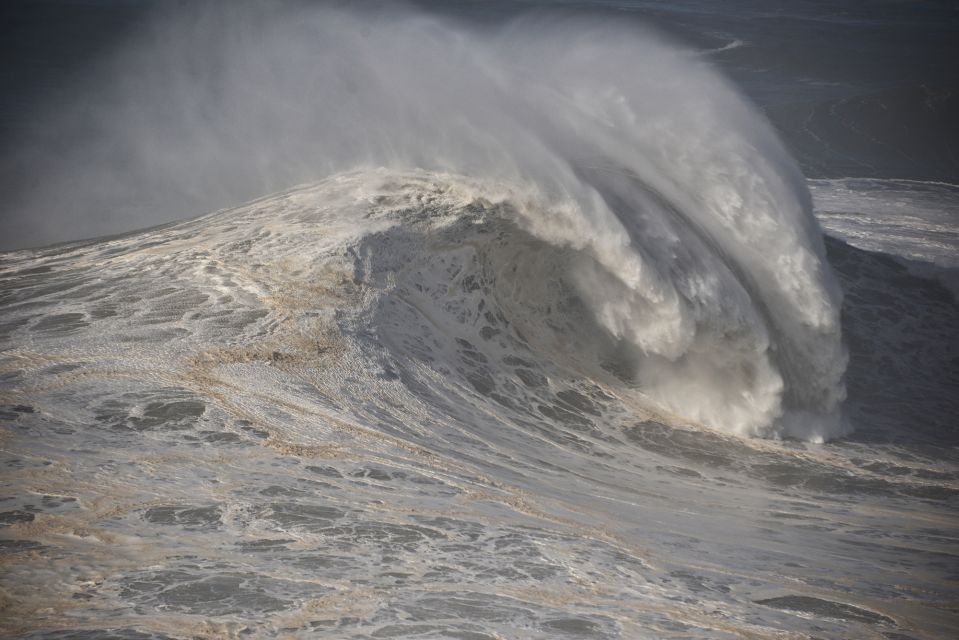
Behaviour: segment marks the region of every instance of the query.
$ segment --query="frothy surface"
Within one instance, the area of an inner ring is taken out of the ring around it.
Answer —
[[[374,172],[349,175],[186,223],[123,238],[4,256],[6,473],[13,493],[3,504],[7,631],[66,638],[64,629],[118,637],[175,637],[240,633],[245,629],[261,636],[400,637],[639,637],[673,633],[716,638],[775,632],[878,634],[898,630],[943,637],[953,615],[935,607],[950,591],[951,538],[957,477],[954,459],[932,430],[926,444],[865,424],[856,437],[832,446],[741,438],[666,413],[616,357],[623,356],[564,277],[580,254],[519,229],[506,202],[477,197],[476,184],[447,176]],[[887,277],[868,254],[837,244],[841,273]],[[525,288],[501,273],[533,264],[543,267],[542,278]],[[945,301],[939,314],[946,325],[956,308]],[[849,398],[867,412],[866,396]]]

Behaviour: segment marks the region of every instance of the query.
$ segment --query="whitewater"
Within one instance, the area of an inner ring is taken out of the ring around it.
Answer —
[[[955,628],[956,434],[956,343],[954,187],[904,181],[813,180],[813,190],[763,115],[717,73],[705,55],[637,25],[578,15],[533,14],[492,30],[405,9],[380,13],[319,8],[275,11],[256,4],[228,16],[168,14],[130,51],[91,126],[98,132],[88,160],[30,196],[26,209],[159,192],[175,184],[196,201],[226,193],[259,196],[237,206],[127,234],[0,254],[0,392],[4,478],[0,630],[14,638],[334,637],[339,638],[948,638]],[[888,229],[917,229],[879,194],[883,188],[927,205],[926,227],[904,240]],[[75,115],[47,119],[51,132],[71,129]]]

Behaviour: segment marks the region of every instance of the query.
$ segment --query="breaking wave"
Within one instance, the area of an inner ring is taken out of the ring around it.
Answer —
[[[378,196],[396,223],[388,232],[366,219],[350,219],[372,273],[391,274],[419,297],[406,300],[424,316],[464,322],[488,312],[501,318],[537,356],[582,375],[636,389],[658,407],[688,420],[735,433],[821,440],[841,434],[846,358],[840,334],[840,292],[829,270],[803,177],[764,118],[701,58],[636,25],[579,16],[529,15],[495,31],[465,26],[405,10],[354,10],[246,5],[229,16],[180,12],[160,20],[120,64],[107,63],[109,83],[81,114],[49,119],[49,132],[95,131],[82,160],[66,151],[54,164],[66,176],[25,207],[62,207],[68,198],[92,209],[116,209],[119,202],[159,200],[168,212],[220,204],[358,170],[378,177]],[[435,208],[435,197],[454,192],[462,195],[454,217]],[[177,202],[163,201],[160,194],[178,193]],[[470,298],[451,302],[454,290]],[[400,316],[381,317],[385,327]]]

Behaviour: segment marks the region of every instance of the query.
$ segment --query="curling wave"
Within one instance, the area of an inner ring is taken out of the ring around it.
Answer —
[[[804,179],[763,117],[701,59],[637,26],[573,16],[527,16],[496,32],[466,27],[404,10],[359,13],[326,8],[266,8],[255,5],[236,10],[231,17],[175,14],[152,28],[150,43],[124,55],[123,70],[112,69],[100,108],[84,111],[83,122],[55,118],[50,131],[81,127],[102,133],[72,168],[70,197],[97,209],[174,190],[184,198],[175,207],[199,207],[356,170],[379,176],[381,205],[395,223],[387,232],[354,219],[370,274],[393,273],[409,304],[427,317],[501,317],[533,353],[589,377],[608,377],[642,392],[655,404],[688,420],[736,433],[822,440],[845,432],[841,411],[846,360],[839,325],[840,292],[828,269]],[[452,209],[431,209],[436,192],[471,193]],[[457,286],[489,293],[468,304],[448,298]],[[33,206],[56,207],[59,189],[33,196]],[[108,158],[128,159],[120,169]]]
[[[672,248],[680,257],[662,258],[656,245],[640,236],[613,249],[597,247],[591,220],[572,202],[563,207],[537,199],[531,192],[447,174],[379,171],[339,176],[334,182],[337,201],[352,192],[362,210],[364,201],[372,202],[362,224],[373,226],[348,251],[354,262],[354,278],[384,292],[365,324],[398,363],[411,358],[460,373],[479,392],[508,407],[521,407],[531,402],[510,380],[534,387],[541,373],[558,367],[569,377],[597,381],[603,386],[638,391],[649,406],[685,419],[744,435],[786,435],[817,439],[839,433],[838,393],[810,375],[827,331],[805,335],[770,309],[783,295],[765,290],[709,238],[687,228],[682,217],[673,232],[686,234]],[[579,227],[578,237],[557,235],[553,227],[557,217]]]

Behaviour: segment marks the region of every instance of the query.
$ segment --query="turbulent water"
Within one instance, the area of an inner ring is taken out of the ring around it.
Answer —
[[[251,93],[243,77],[315,98],[268,132],[232,143],[237,153],[170,163],[161,135],[130,133],[144,95],[118,108],[101,152],[123,146],[131,185],[151,188],[185,179],[248,181],[260,190],[324,161],[324,178],[197,218],[120,236],[0,254],[0,392],[5,493],[0,498],[0,629],[9,636],[36,638],[332,637],[339,638],[949,638],[956,628],[957,383],[956,188],[944,183],[864,179],[805,179],[763,117],[694,52],[637,27],[583,17],[517,20],[495,35],[417,13],[383,20],[325,9],[275,18],[256,47],[240,36],[219,50],[229,62],[211,104],[225,111],[218,132],[194,114],[183,121],[181,135],[221,143],[243,128],[276,116],[276,92]],[[95,158],[79,173],[83,198],[103,187],[103,168]],[[272,66],[306,52],[324,64]],[[201,90],[188,73],[172,102]],[[63,202],[60,181],[33,203]],[[633,60],[629,75],[610,63]]]

